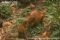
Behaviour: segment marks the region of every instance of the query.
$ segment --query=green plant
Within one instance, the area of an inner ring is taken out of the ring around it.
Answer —
[[[11,18],[11,13],[9,7],[9,5],[1,4],[0,5],[0,18],[5,19],[9,18],[10,16]]]

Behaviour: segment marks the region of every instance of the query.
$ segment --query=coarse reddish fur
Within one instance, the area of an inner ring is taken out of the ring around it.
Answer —
[[[33,10],[29,13],[31,14],[25,17],[25,21],[21,23],[18,27],[19,32],[24,32],[24,31],[28,24],[35,23],[42,21],[42,20],[45,15],[44,13],[38,10]]]

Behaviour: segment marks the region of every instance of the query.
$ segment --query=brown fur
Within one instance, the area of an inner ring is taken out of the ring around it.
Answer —
[[[38,10],[32,10],[30,14],[31,15],[29,15],[25,17],[25,21],[21,23],[18,27],[19,32],[24,32],[24,31],[28,24],[35,23],[42,21],[42,20],[45,15],[44,13]]]

